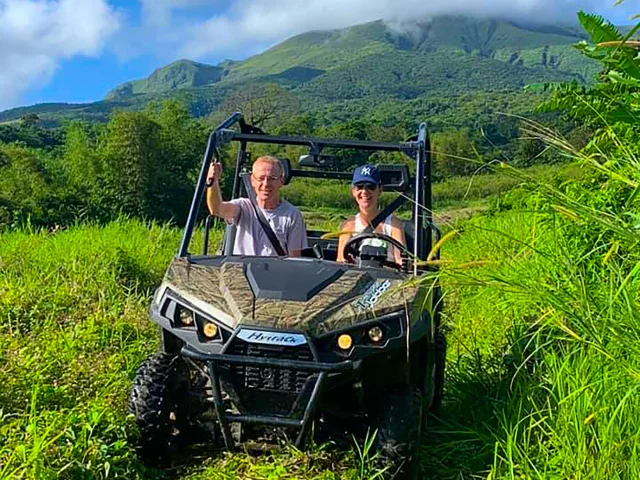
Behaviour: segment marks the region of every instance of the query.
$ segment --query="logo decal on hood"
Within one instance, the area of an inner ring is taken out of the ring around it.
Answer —
[[[307,343],[305,336],[301,334],[289,333],[282,333],[247,329],[243,329],[238,333],[237,337],[243,340],[251,343],[255,343],[284,346],[297,346]]]
[[[369,287],[361,297],[353,303],[353,306],[359,311],[373,308],[374,306],[385,291],[391,286],[391,282],[388,279],[383,281],[377,281]]]

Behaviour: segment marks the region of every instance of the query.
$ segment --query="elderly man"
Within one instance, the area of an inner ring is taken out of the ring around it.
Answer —
[[[280,190],[284,183],[283,170],[278,159],[271,156],[261,156],[253,163],[251,183],[256,195],[256,202],[283,249],[285,254],[292,256],[298,256],[303,248],[307,247],[306,229],[303,218],[298,209],[288,202],[280,199]],[[222,200],[219,184],[222,167],[220,163],[211,163],[207,178],[207,203],[210,213],[223,219],[237,226],[236,239],[233,251],[234,255],[261,256],[274,256],[278,254],[276,249],[261,224],[250,200],[244,197],[226,202]]]

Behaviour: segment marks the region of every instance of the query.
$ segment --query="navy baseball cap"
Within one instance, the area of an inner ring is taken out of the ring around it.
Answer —
[[[363,183],[369,183],[377,185],[381,185],[381,176],[380,172],[376,166],[367,164],[357,167],[354,171],[353,175],[352,184]]]

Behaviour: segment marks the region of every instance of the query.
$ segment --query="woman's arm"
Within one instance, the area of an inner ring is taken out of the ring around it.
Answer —
[[[399,219],[392,215],[391,224],[391,236],[396,240],[406,247],[406,243],[405,238],[403,224]],[[397,247],[393,246],[393,250],[396,263],[401,265],[402,263],[401,251]]]
[[[350,232],[339,235],[337,250],[337,257],[336,262],[345,262],[346,260],[343,255],[344,246],[348,240],[351,236]],[[354,226],[354,220],[346,220],[341,224],[340,231],[349,232],[353,230]]]

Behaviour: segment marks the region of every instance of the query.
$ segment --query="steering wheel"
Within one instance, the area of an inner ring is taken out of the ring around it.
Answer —
[[[390,236],[385,234],[374,232],[365,232],[348,239],[343,249],[343,257],[353,262],[360,254],[360,246],[364,240],[371,239],[377,239],[382,240],[396,247],[401,251],[407,248],[401,242]],[[385,259],[382,264],[399,269],[403,267],[400,264]]]

